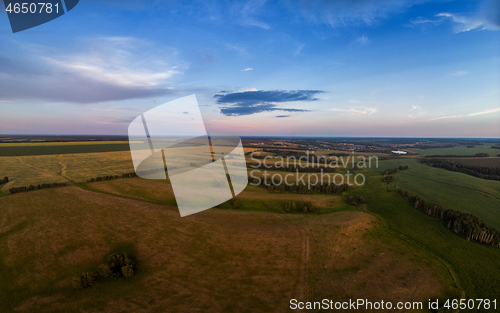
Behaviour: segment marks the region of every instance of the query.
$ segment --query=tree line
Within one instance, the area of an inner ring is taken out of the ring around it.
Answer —
[[[35,190],[44,189],[57,187],[69,185],[68,184],[67,182],[60,182],[58,183],[47,183],[35,185],[17,187],[13,187],[9,189],[9,193],[12,194],[23,192],[25,192]]]
[[[390,169],[386,169],[386,170],[382,172],[382,175],[389,175],[394,174],[398,172],[398,170],[407,170],[409,168],[407,164],[406,166],[400,166],[397,168]]]
[[[127,178],[138,177],[138,175],[134,172],[128,172],[130,173],[126,173],[119,175],[114,175],[102,176],[94,178],[88,179],[87,182],[90,183],[92,182],[107,181],[122,178]]]
[[[459,163],[444,159],[421,159],[420,162],[428,165],[432,165],[433,167],[442,168],[452,171],[466,173],[466,174],[489,180],[500,180],[500,167],[489,167],[473,165],[468,165]]]
[[[457,234],[461,233],[465,235],[468,241],[472,240],[486,244],[490,244],[496,247],[500,247],[500,233],[497,229],[488,227],[487,223],[474,214],[466,213],[451,209],[445,210],[439,204],[427,202],[425,199],[417,195],[411,195],[408,191],[398,187],[397,192],[404,196],[410,203],[414,207],[430,216],[442,219],[446,224],[448,228]]]
[[[288,158],[293,158],[297,159],[301,158],[305,161],[307,161],[313,163],[318,163],[322,161],[323,159],[323,163],[326,158],[327,157],[321,156],[319,157],[313,154],[301,151],[284,151],[276,149],[263,149],[263,152],[274,153],[276,157],[281,157],[285,159]]]
[[[315,207],[313,206],[312,202],[308,201],[309,202],[299,201],[287,201],[283,203],[283,209],[287,212],[291,212],[308,213],[313,212],[315,211]]]
[[[478,153],[474,155],[430,155],[424,157],[426,158],[460,158],[479,157],[489,157],[489,154],[487,153]]]
[[[271,179],[267,178],[262,180],[261,178],[260,185],[266,188],[268,192],[283,193],[281,192],[302,193],[300,194],[309,193],[312,191],[319,193],[330,194],[336,194],[341,193],[349,189],[349,185],[345,183],[340,185],[324,183],[322,184],[310,185],[310,186],[303,184],[283,184],[285,183],[278,184],[274,183]],[[251,182],[255,185],[260,182],[257,179],[251,177]]]
[[[386,169],[386,170],[382,172],[383,177],[382,181],[385,183],[389,183],[393,182],[395,178],[392,174],[394,174],[398,172],[398,170],[406,170],[408,169],[408,165],[404,166],[399,166],[398,168],[390,169]]]
[[[9,181],[8,177],[4,177],[4,178],[0,180],[0,185],[4,184],[9,182]]]

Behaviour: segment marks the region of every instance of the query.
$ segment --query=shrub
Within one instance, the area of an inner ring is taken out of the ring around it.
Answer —
[[[109,264],[107,263],[102,263],[104,264],[100,264],[98,268],[98,274],[103,277],[108,277],[112,275],[113,273],[113,272]]]
[[[349,204],[354,205],[358,206],[357,205],[365,203],[365,201],[363,197],[359,195],[350,195],[347,199],[347,201],[345,201]]]
[[[94,285],[93,284],[96,276],[95,273],[87,272],[89,273],[83,273],[81,276],[73,278],[72,283],[73,288],[78,289],[89,287]]]
[[[129,265],[124,266],[121,268],[123,276],[126,278],[129,278],[133,276],[134,274],[133,266],[129,264]]]
[[[115,279],[122,275],[128,278],[133,276],[134,272],[133,267],[134,269],[134,263],[132,259],[125,253],[123,254],[111,254],[108,258],[108,262],[103,264],[99,265],[98,272],[100,276],[105,277],[111,277]]]

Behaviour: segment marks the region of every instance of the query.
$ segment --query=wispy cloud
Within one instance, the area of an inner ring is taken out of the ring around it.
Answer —
[[[357,43],[361,45],[365,45],[369,43],[370,41],[367,37],[363,35],[364,36],[362,36],[356,40],[356,44]]]
[[[252,0],[244,2],[236,2],[231,9],[233,13],[235,21],[239,24],[243,26],[252,26],[261,28],[266,30],[271,28],[270,25],[256,18],[257,13],[265,10],[264,5],[265,7],[266,0]]]
[[[335,27],[351,26],[361,24],[366,24],[370,25],[382,19],[388,18],[392,14],[404,11],[414,5],[426,2],[429,0],[341,0],[337,1],[321,0],[314,0],[298,2],[290,0],[288,2],[291,7],[295,7],[299,6],[298,10],[307,18],[316,22],[323,22]]]
[[[467,14],[460,14],[448,12],[442,12],[431,18],[419,17],[410,21],[411,25],[425,28],[429,26],[434,26],[442,24],[447,21],[454,22],[453,29],[455,33],[465,32],[475,30],[500,30],[500,1],[496,0],[483,0],[475,12]]]
[[[254,69],[252,68],[246,68],[242,71],[251,71]]]
[[[450,119],[455,118],[462,117],[462,115],[455,115],[451,116],[444,116],[428,119],[428,121],[432,121],[446,119]]]
[[[454,32],[458,33],[461,32],[465,32],[473,30],[500,30],[500,1],[496,0],[485,0],[480,4],[479,8],[475,14],[467,16],[463,15],[446,12],[437,14],[438,17],[440,17],[451,20],[454,24]]]
[[[465,115],[458,115],[442,116],[428,119],[428,121],[432,121],[446,119],[450,119],[462,117],[466,118],[467,117],[471,117],[481,115],[490,114],[498,112],[500,112],[500,108],[495,108],[493,109],[485,110],[483,111],[475,112]]]
[[[25,67],[16,59],[0,59],[0,97],[7,99],[25,99],[29,100],[84,103],[89,103],[166,95],[172,93],[172,88],[168,83],[171,78],[182,73],[185,67],[164,62],[166,56],[175,54],[174,50],[155,50],[148,46],[148,42],[129,37],[101,37],[88,39],[75,45],[75,49],[68,51],[54,51],[43,46],[29,47],[24,47],[26,53],[36,50],[31,56],[29,67]],[[3,67],[2,63],[11,64]]]
[[[469,114],[468,116],[475,116],[480,115],[493,113],[498,112],[500,112],[500,108],[496,108],[494,109],[493,109],[477,112]]]
[[[279,104],[287,102],[310,101],[316,101],[315,95],[324,92],[317,90],[295,90],[291,91],[281,90],[273,90],[269,91],[259,90],[257,91],[248,91],[232,93],[219,94],[213,95],[215,96],[217,104],[225,105],[221,107],[221,113],[227,116],[249,115],[268,111],[301,112],[307,112],[310,110],[291,108],[280,107]]]
[[[368,108],[356,109],[352,108],[350,109],[346,109],[332,108],[331,111],[335,111],[345,113],[356,115],[371,115],[377,112],[377,109],[375,108]]]

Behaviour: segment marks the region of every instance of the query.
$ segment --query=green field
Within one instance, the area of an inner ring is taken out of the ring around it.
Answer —
[[[463,236],[459,236],[448,230],[440,219],[428,216],[413,207],[399,194],[394,191],[383,186],[380,175],[373,173],[368,184],[359,190],[367,200],[368,210],[381,218],[387,225],[394,235],[418,246],[431,253],[449,267],[457,281],[459,288],[465,291],[467,298],[489,298],[494,299],[499,296],[498,281],[500,277],[500,249],[473,242],[467,242]],[[395,175],[403,175],[399,173]]]
[[[481,145],[477,145],[473,148],[469,148],[465,145],[459,145],[454,147],[446,148],[440,148],[418,149],[408,149],[410,150],[424,156],[431,155],[474,155],[478,153],[488,153],[491,157],[495,156],[500,153],[500,149],[495,149],[491,148],[492,144],[487,144]]]
[[[453,209],[474,214],[482,218],[491,226],[500,229],[500,181],[487,180],[468,175],[463,173],[453,172],[419,163],[415,160],[399,160],[381,161],[378,171],[379,173],[388,168],[393,168],[403,165],[409,165],[409,170],[398,171],[395,175],[395,181],[392,185],[395,187],[402,187],[416,195],[420,195],[428,201],[442,205],[444,209]],[[378,170],[373,169],[374,173]]]
[[[319,301],[325,298],[344,300],[362,298],[391,301],[425,301],[430,298],[445,299],[459,297],[463,290],[467,298],[496,298],[499,292],[497,283],[500,278],[500,249],[466,240],[445,227],[440,219],[428,216],[411,206],[394,188],[400,186],[441,206],[475,214],[500,230],[500,182],[480,179],[469,175],[431,167],[417,162],[415,158],[403,157],[379,162],[378,167],[353,170],[366,175],[366,185],[353,187],[341,194],[269,192],[263,187],[249,186],[237,196],[238,209],[228,201],[213,209],[184,218],[179,217],[170,182],[135,178],[119,179],[29,192],[12,195],[0,193],[0,312],[75,312],[93,310],[115,312],[117,306],[126,310],[163,311],[167,307],[179,312],[189,309],[211,312],[256,312],[285,311],[290,298]],[[44,182],[70,181],[81,182],[93,177],[133,172],[129,151],[16,156],[0,156],[0,177],[8,176],[10,180],[2,189]],[[142,267],[131,280],[99,281],[94,288],[74,291],[70,286],[72,276],[96,267],[111,251],[132,253]],[[289,201],[311,201],[315,208],[313,213],[286,213],[282,204]],[[408,164],[409,169],[397,172],[393,183],[389,187],[382,182],[382,170]],[[362,195],[367,202],[356,207],[345,202],[348,195]],[[345,175],[350,166],[336,171]],[[271,174],[283,175],[288,173],[271,170]]]
[[[492,167],[500,167],[500,157],[490,157],[488,158],[451,158],[450,160],[454,162],[462,164],[475,166]]]

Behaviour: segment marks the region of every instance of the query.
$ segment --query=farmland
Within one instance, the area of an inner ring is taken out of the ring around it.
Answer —
[[[488,153],[491,157],[495,156],[500,153],[500,149],[495,149],[491,148],[492,144],[486,144],[482,145],[477,145],[472,148],[467,148],[467,145],[459,145],[454,147],[446,148],[440,148],[418,149],[409,149],[412,151],[424,156],[437,155],[464,155],[462,156],[474,155],[478,153]]]
[[[2,213],[0,248],[2,259],[0,274],[2,278],[2,311],[33,311],[48,312],[55,308],[63,312],[96,309],[111,312],[123,306],[144,312],[167,307],[180,311],[188,310],[186,305],[206,311],[256,312],[285,311],[290,298],[302,299],[310,294],[320,295],[325,283],[332,278],[324,274],[325,268],[318,262],[326,260],[330,266],[329,273],[346,282],[356,277],[358,283],[343,290],[343,297],[361,294],[374,299],[384,293],[386,299],[393,301],[407,299],[418,300],[455,294],[441,265],[434,261],[417,264],[417,257],[400,258],[401,254],[426,256],[426,252],[399,241],[397,248],[381,241],[386,235],[377,234],[384,226],[369,214],[358,210],[332,213],[345,205],[328,195],[318,195],[317,204],[330,201],[330,214],[280,214],[244,209],[235,210],[226,205],[186,218],[180,218],[175,207],[170,204],[172,194],[169,183],[132,178],[107,182],[83,184],[84,189],[74,186],[37,191],[0,198]],[[69,285],[71,276],[96,266],[108,252],[122,249],[132,254],[140,265],[137,275],[127,281],[100,281],[91,289],[73,291]],[[259,187],[250,198],[238,197],[250,206],[260,201],[264,204],[268,192]],[[359,272],[360,266],[369,263],[377,257],[379,265],[365,269],[365,274]],[[327,252],[334,243],[339,254]],[[380,271],[386,271],[385,282],[379,279]],[[392,286],[392,279],[399,279],[401,285]],[[310,278],[321,279],[317,286]],[[425,283],[426,289],[418,288],[420,282]],[[312,263],[305,265],[310,255]],[[320,240],[324,235],[329,240]]]
[[[451,159],[451,161],[462,164],[475,166],[492,167],[500,167],[500,157],[489,157],[487,158],[455,158]]]
[[[465,212],[474,214],[482,218],[490,225],[496,228],[500,228],[500,212],[499,208],[500,198],[500,182],[485,180],[462,173],[453,172],[442,169],[436,168],[419,163],[416,160],[409,159],[403,160],[380,161],[380,167],[381,171],[387,168],[394,168],[400,165],[409,165],[409,169],[395,174],[395,178],[394,187],[402,187],[409,191],[413,194],[420,195],[428,201],[438,203],[445,209],[454,209]]]
[[[236,197],[237,208],[229,201],[209,210],[180,219],[170,180],[146,180],[139,177],[87,183],[88,178],[134,172],[129,151],[10,156],[0,156],[0,175],[9,177],[9,183],[0,186],[4,192],[10,187],[46,182],[73,181],[75,185],[0,196],[0,312],[80,312],[133,310],[139,312],[160,311],[166,307],[178,312],[189,310],[212,312],[254,312],[287,311],[290,299],[317,301],[328,298],[338,301],[360,298],[390,301],[422,301],[460,297],[463,291],[467,298],[494,298],[498,295],[497,282],[500,277],[500,249],[466,240],[448,229],[440,219],[430,217],[411,206],[394,188],[402,187],[444,207],[472,213],[486,220],[490,226],[500,228],[500,182],[486,180],[417,163],[415,156],[398,157],[373,163],[371,168],[355,168],[340,161],[335,173],[324,173],[325,177],[335,174],[346,178],[347,170],[366,176],[366,184],[353,186],[340,194],[269,192],[264,188],[250,185]],[[136,275],[129,279],[106,281],[99,278],[93,288],[75,290],[70,287],[72,277],[93,269],[110,253],[131,253],[139,265]],[[306,214],[286,211],[283,204],[291,201],[312,203],[314,210]],[[381,171],[407,164],[409,169],[394,173],[395,180],[389,185],[383,184]],[[366,201],[358,206],[346,204],[348,195],[361,195]],[[269,174],[282,176],[289,173],[271,169]],[[45,143],[41,146],[68,145],[72,143]],[[280,158],[269,158],[265,164],[272,164]],[[256,170],[255,175],[260,177],[263,173]],[[17,147],[28,144],[8,144]],[[105,146],[115,143],[98,143]],[[387,159],[393,156],[380,154]]]
[[[102,142],[74,142],[52,143],[0,143],[0,156],[19,156],[42,155],[66,154],[85,153],[107,152],[120,151],[129,151],[130,147],[128,142],[118,141],[108,142],[107,140]]]
[[[467,297],[473,298],[490,296],[494,298],[498,295],[498,289],[494,288],[500,276],[500,269],[498,265],[500,261],[500,250],[492,247],[466,241],[463,237],[455,234],[446,227],[440,219],[430,217],[414,208],[399,194],[383,186],[382,181],[375,179],[369,179],[367,184],[362,188],[362,194],[367,200],[369,211],[380,217],[394,233],[397,236],[433,254],[435,258],[448,266],[455,277],[459,287],[465,291]],[[403,171],[395,175],[401,175]]]

